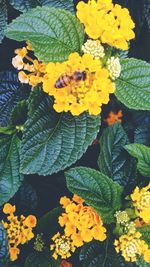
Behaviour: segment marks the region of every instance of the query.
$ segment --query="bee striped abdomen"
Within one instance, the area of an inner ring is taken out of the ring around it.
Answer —
[[[70,80],[70,76],[67,75],[63,75],[56,81],[55,86],[57,88],[63,88],[67,86],[70,82],[71,78]]]

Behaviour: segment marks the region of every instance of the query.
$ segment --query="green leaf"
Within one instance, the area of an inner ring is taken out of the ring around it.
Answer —
[[[147,226],[143,226],[138,228],[138,233],[139,231],[142,235],[141,239],[143,239],[149,246],[150,248],[150,225],[145,225]]]
[[[98,160],[98,165],[100,169],[100,171],[110,177],[115,181],[124,186],[128,183],[131,177],[133,170],[134,164],[133,166],[133,161],[131,161],[131,157],[129,156],[128,155],[124,148],[125,145],[129,143],[128,137],[127,136],[123,128],[120,123],[117,123],[113,125],[108,127],[104,130],[102,135],[100,139],[100,154]]]
[[[84,41],[84,32],[83,27],[80,23],[78,19],[68,11],[47,7],[38,7],[28,12],[23,14],[15,20],[8,26],[6,34],[8,38],[10,38],[19,41],[27,40],[31,42],[36,55],[40,61],[41,60],[45,62],[54,61],[54,62],[67,60],[70,53],[75,52],[80,52],[82,45]]]
[[[1,266],[5,267],[9,260],[9,250],[8,246],[7,235],[5,229],[4,229],[2,224],[0,222],[0,266]]]
[[[19,172],[20,162],[20,157],[19,153],[20,147],[20,141],[16,135],[12,135],[14,136],[6,136],[1,137],[0,142],[0,205],[2,205],[10,199],[17,191],[23,179],[22,174],[21,176]]]
[[[16,132],[16,128],[15,130],[14,126],[7,126],[5,127],[0,127],[0,134],[4,134],[11,135]]]
[[[43,5],[46,5],[52,7],[63,9],[65,9],[71,12],[74,12],[74,5],[73,0],[40,0],[40,1],[43,7]]]
[[[102,173],[90,168],[82,167],[76,167],[65,172],[65,174],[67,182],[67,186],[69,190],[73,193],[77,194],[84,199],[86,203],[94,208],[102,217],[104,222],[106,223],[110,223],[112,222],[114,218],[114,214],[121,206],[121,201],[122,187],[117,183],[112,181],[112,180]]]
[[[149,267],[150,265],[150,264],[144,261],[143,257],[139,257],[136,262],[138,267]]]
[[[129,265],[125,263],[122,257],[117,254],[115,252],[113,244],[106,240],[107,241],[100,243],[102,242],[95,241],[85,244],[82,248],[80,254],[80,261],[82,262],[83,266],[84,267],[123,267],[127,266],[127,267],[131,266],[129,263]]]
[[[48,6],[58,8],[65,9],[71,12],[74,12],[74,5],[72,0],[9,0],[10,4],[16,9],[21,11],[22,12],[27,11],[31,9],[36,7],[37,6]]]
[[[10,114],[12,110],[16,105],[18,102],[22,100],[27,98],[29,93],[29,90],[19,82],[17,73],[7,71],[5,72],[1,72],[0,75],[0,126],[5,126],[9,124],[10,122]]]
[[[150,123],[147,123],[143,124],[143,125],[136,128],[134,134],[134,143],[142,144],[148,146],[150,146]]]
[[[150,83],[150,64],[144,61],[131,58],[133,59],[122,59],[121,62],[122,69],[120,77],[116,80],[116,84],[117,88],[115,94],[119,101],[121,102],[129,108],[137,110],[150,110],[150,89],[149,91]]]
[[[144,176],[150,176],[150,148],[144,145],[140,144],[132,144],[125,146],[125,148],[130,154],[131,155],[137,159],[138,161],[137,167],[140,173]]]
[[[48,96],[48,95],[41,92],[35,90],[32,95],[31,100],[29,106],[29,118],[25,124],[24,128],[21,151],[21,172],[25,174],[29,174],[37,173],[43,175],[48,175],[57,172],[66,168],[77,161],[84,153],[95,138],[99,129],[100,122],[100,118],[95,116],[92,117],[87,114],[83,114],[76,117],[71,115],[67,113],[56,113],[53,109],[53,105],[52,101]]]
[[[60,265],[60,263],[57,259],[57,261],[53,259],[51,253],[46,251],[47,252],[43,252],[37,253],[39,252],[34,252],[30,254],[29,255],[26,260],[25,263],[24,267],[32,267],[30,266],[35,267],[59,267]]]
[[[43,233],[46,235],[44,236],[49,238],[59,231],[60,231],[60,226],[58,222],[58,219],[59,217],[62,213],[62,209],[61,207],[57,207],[44,215],[44,216],[39,219],[36,230],[37,230],[38,233]]]
[[[13,109],[10,115],[10,122],[11,124],[16,126],[21,125],[23,125],[25,122],[27,118],[28,109],[28,105],[26,100],[21,100],[23,101],[18,102],[16,106]]]
[[[6,1],[4,0],[0,0],[0,43],[1,43],[4,37],[4,32],[7,25],[7,10]]]

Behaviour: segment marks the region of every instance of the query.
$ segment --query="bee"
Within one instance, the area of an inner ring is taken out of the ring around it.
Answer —
[[[76,71],[74,72],[70,75],[65,74],[60,76],[58,80],[57,80],[55,84],[55,88],[63,88],[69,85],[73,82],[77,83],[77,82],[81,81],[85,81],[87,77],[87,75],[86,71]]]

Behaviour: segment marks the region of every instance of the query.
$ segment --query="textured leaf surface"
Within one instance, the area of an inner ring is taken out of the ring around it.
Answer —
[[[123,258],[117,255],[114,249],[113,244],[109,244],[107,239],[107,241],[106,241],[102,243],[97,241],[91,242],[83,246],[80,253],[80,261],[82,262],[83,266],[84,267],[123,267],[127,266],[127,267],[131,266],[129,263],[129,265],[124,262]]]
[[[92,117],[86,114],[80,116],[74,117],[72,115],[65,113],[58,114],[52,109],[53,104],[51,100],[47,95],[43,93],[35,90],[31,99],[29,107],[30,111],[29,118],[24,126],[24,130],[22,142],[21,153],[21,172],[25,174],[29,174],[37,173],[42,175],[46,175],[54,173],[64,169],[77,161],[81,157],[88,147],[92,142],[96,136],[99,129],[100,121],[100,117]]]
[[[147,145],[145,146],[150,146],[150,123],[147,123],[143,124],[143,125],[136,128],[134,134],[134,142],[140,144]]]
[[[37,6],[44,6],[44,5],[52,7],[64,9],[68,10],[72,12],[74,11],[74,5],[72,0],[9,0],[10,4],[16,9],[20,10],[20,11],[24,12],[36,7]]]
[[[42,233],[44,233],[46,238],[47,237],[52,236],[59,231],[60,231],[60,225],[58,223],[58,218],[62,213],[62,209],[63,208],[59,207],[57,208],[56,208],[47,213],[42,217],[39,220],[37,226],[37,232]]]
[[[2,224],[0,222],[0,266],[5,266],[5,265],[9,260],[9,251],[8,246],[7,237],[5,229],[4,229]]]
[[[23,125],[25,122],[27,118],[28,111],[28,107],[27,100],[22,100],[21,102],[20,100],[12,110],[10,116],[10,122],[11,124],[16,126]]]
[[[145,241],[149,246],[150,248],[150,225],[145,225],[147,226],[139,227],[138,230],[142,235],[142,239],[146,240]]]
[[[112,178],[113,180],[118,182],[120,184],[125,186],[129,181],[131,174],[133,170],[133,162],[131,162],[131,158],[127,153],[124,148],[125,145],[129,143],[128,138],[125,132],[120,123],[117,123],[112,126],[107,127],[103,132],[103,133],[100,140],[100,154],[98,160],[98,164],[101,172]]]
[[[138,162],[137,167],[140,173],[144,176],[150,176],[150,148],[144,145],[140,144],[131,144],[126,146],[125,147],[125,148],[133,157],[137,158]]]
[[[132,109],[141,110],[150,110],[150,64],[144,61],[131,58],[133,59],[125,59],[121,60],[121,63],[122,69],[120,77],[116,80],[116,84],[117,88],[115,93],[118,100],[122,102],[123,104]]]
[[[67,181],[67,186],[69,190],[73,193],[77,194],[84,199],[86,203],[92,206],[102,217],[104,221],[104,222],[111,223],[113,220],[113,216],[115,212],[115,211],[119,209],[121,205],[121,198],[122,190],[121,186],[117,183],[112,181],[112,180],[102,173],[90,168],[82,167],[77,167],[65,172],[65,174]]]
[[[35,267],[58,267],[60,266],[60,262],[53,259],[51,254],[48,252],[44,252],[40,253],[36,252],[34,252],[30,254],[29,255],[26,260],[25,263],[24,267],[32,267],[30,266]]]
[[[84,31],[82,26],[77,18],[69,12],[64,10],[47,7],[38,7],[24,14],[19,17],[8,26],[6,35],[10,38],[18,41],[29,40],[32,44],[33,48],[38,59],[42,60],[46,62],[53,61],[63,61],[67,59],[71,52],[80,52],[84,39]]]
[[[0,43],[1,43],[4,37],[4,32],[7,25],[7,10],[6,1],[4,0],[0,0]]]
[[[19,151],[20,147],[20,141],[17,136],[14,135],[12,136],[1,137],[0,142],[0,197],[0,205],[4,204],[3,203],[8,201],[16,192],[21,184],[23,178],[21,174],[19,173],[20,161]]]
[[[9,118],[11,110],[14,108],[18,101],[23,100],[21,99],[27,98],[28,94],[28,89],[22,86],[19,81],[16,73],[11,72],[7,71],[9,72],[1,72],[0,75],[0,126],[4,126],[8,124],[9,122]]]

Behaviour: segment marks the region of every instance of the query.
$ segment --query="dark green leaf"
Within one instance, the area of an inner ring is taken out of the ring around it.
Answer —
[[[150,1],[148,0],[143,1],[145,2],[144,5],[144,13],[147,24],[150,30]]]
[[[140,173],[144,176],[150,176],[150,148],[144,145],[140,144],[131,144],[126,146],[125,145],[125,149],[134,157],[138,160],[138,162],[137,167]]]
[[[140,144],[147,145],[145,146],[150,146],[150,123],[147,123],[143,124],[143,125],[136,128],[134,134],[134,142]]]
[[[4,229],[2,224],[0,222],[0,266],[5,267],[7,263],[9,260],[9,252],[7,239],[7,235],[5,229]]]
[[[0,134],[4,134],[11,135],[16,132],[16,128],[15,130],[14,126],[7,126],[5,127],[0,127]]]
[[[150,265],[150,264],[145,262],[143,258],[144,257],[139,257],[137,260],[137,266],[140,267],[149,267]]]
[[[28,105],[26,100],[23,100],[17,103],[17,104],[12,111],[10,115],[10,122],[11,124],[16,126],[21,125],[23,125],[25,122],[27,118],[28,109]]]
[[[6,1],[4,0],[0,0],[0,43],[1,43],[4,37],[4,32],[7,25],[7,10]]]
[[[124,146],[129,143],[128,137],[127,136],[120,123],[117,123],[113,125],[108,127],[104,130],[100,140],[100,154],[98,160],[98,164],[101,172],[112,178],[115,181],[124,186],[128,183],[130,178],[133,171],[134,166],[130,156],[129,157],[126,151],[125,152]]]
[[[42,175],[46,175],[54,173],[64,169],[77,161],[84,153],[95,138],[99,129],[100,122],[100,118],[95,116],[93,117],[86,114],[81,115],[76,117],[66,113],[57,113],[52,109],[53,104],[51,100],[47,95],[43,93],[35,90],[31,98],[32,98],[29,105],[29,118],[25,124],[24,128],[21,151],[21,172],[25,174],[29,174],[37,173]]]
[[[23,12],[26,11],[27,11],[38,6],[48,6],[58,8],[65,9],[71,12],[74,12],[74,5],[72,0],[9,0],[10,3],[14,8],[19,10]]]
[[[62,213],[62,209],[63,208],[60,207],[56,208],[47,213],[41,218],[39,220],[37,225],[37,229],[36,229],[38,233],[44,233],[45,235],[45,237],[49,237],[49,238],[59,231],[60,230],[60,226],[58,222],[58,218]]]
[[[41,60],[45,62],[54,61],[54,62],[67,60],[70,53],[75,52],[80,52],[82,45],[84,41],[84,31],[82,26],[77,18],[68,11],[47,7],[38,7],[24,14],[19,17],[8,26],[6,35],[10,38],[19,41],[27,40],[31,42],[36,55],[40,61]]]
[[[23,87],[20,83],[18,79],[17,74],[9,71],[5,72],[1,72],[0,75],[0,126],[6,126],[9,122],[9,117],[12,110],[14,108],[18,101],[23,100],[21,99],[27,98],[29,92],[27,88]]]
[[[112,180],[102,173],[90,168],[82,167],[77,167],[65,172],[65,174],[67,182],[67,186],[69,190],[73,193],[77,194],[84,199],[86,203],[93,207],[102,217],[104,222],[107,223],[111,223],[113,220],[115,211],[119,209],[121,205],[121,201],[122,187],[117,183],[112,181]]]
[[[142,235],[141,239],[143,239],[149,246],[150,248],[150,225],[146,225],[146,226],[139,227],[138,230]]]
[[[71,12],[74,12],[74,5],[73,0],[40,0],[40,1],[43,7],[43,5],[46,5],[52,7],[63,9],[65,9]]]
[[[121,62],[122,69],[120,77],[116,80],[116,84],[117,88],[115,94],[119,101],[121,102],[129,108],[139,110],[150,110],[150,89],[149,91],[150,83],[150,64],[141,60],[135,59],[131,58],[133,59],[122,59]]]
[[[19,153],[20,147],[20,141],[16,135],[12,135],[14,136],[5,136],[0,139],[0,197],[0,205],[1,205],[8,201],[16,192],[21,184],[21,183],[23,179],[22,174],[21,176],[19,172],[20,162],[20,157]]]
[[[121,256],[117,256],[119,255],[115,252],[113,244],[106,240],[107,241],[100,243],[102,242],[94,241],[89,243],[83,246],[80,253],[80,260],[83,264],[83,267],[128,267],[132,265],[128,264],[126,264]]]
[[[34,252],[30,254],[29,255],[26,260],[25,263],[24,267],[58,267],[60,266],[60,262],[53,259],[51,254],[49,253],[51,252],[45,252],[37,253],[39,252]]]

